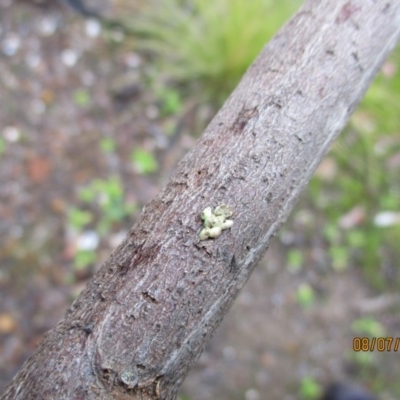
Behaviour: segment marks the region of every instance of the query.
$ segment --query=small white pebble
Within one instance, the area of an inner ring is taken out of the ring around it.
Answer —
[[[260,395],[258,391],[254,389],[250,389],[246,391],[245,396],[245,400],[258,400],[260,399]]]
[[[90,19],[86,21],[85,27],[86,35],[93,38],[98,37],[101,31],[101,25],[98,20],[94,19]]]
[[[10,32],[2,42],[1,44],[1,48],[3,53],[8,56],[12,56],[16,54],[19,48],[20,48],[21,42],[20,38],[15,34]]]
[[[39,31],[42,36],[51,36],[55,31],[57,27],[57,20],[53,17],[44,17],[40,22],[38,28]]]
[[[128,55],[127,53],[126,59],[125,61],[127,66],[130,68],[137,68],[141,63],[141,59],[139,55],[135,53],[129,53]]]
[[[89,251],[94,250],[98,247],[99,241],[100,241],[99,236],[95,231],[85,231],[77,237],[77,248],[80,250],[85,250]]]
[[[7,141],[12,142],[16,142],[19,140],[20,136],[20,132],[16,127],[12,126],[7,126],[3,129],[2,134],[3,136]]]
[[[71,49],[65,49],[61,54],[61,59],[64,64],[69,67],[70,67],[74,66],[77,62],[79,57],[77,53]]]
[[[379,227],[387,227],[395,225],[400,224],[400,213],[398,212],[389,211],[385,211],[377,214],[374,219],[374,224]]]

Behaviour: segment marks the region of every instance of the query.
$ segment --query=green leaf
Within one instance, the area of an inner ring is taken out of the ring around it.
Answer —
[[[88,211],[84,211],[79,209],[75,207],[73,207],[69,210],[68,215],[68,222],[71,227],[78,231],[82,230],[82,228],[83,228],[93,220],[93,215]]]
[[[95,263],[97,259],[97,256],[95,252],[91,250],[78,250],[74,258],[74,269],[78,271],[86,269],[89,266]]]
[[[116,148],[116,144],[114,140],[113,139],[108,137],[105,137],[100,140],[100,146],[101,150],[105,153],[111,153],[115,152]]]
[[[299,392],[301,399],[306,400],[314,400],[320,397],[322,392],[321,386],[314,380],[314,378],[307,376],[302,379]]]
[[[309,307],[313,305],[315,301],[315,295],[314,291],[310,285],[306,283],[302,283],[304,284],[301,284],[297,291],[296,295],[298,303],[302,306],[305,307]]]
[[[385,336],[385,328],[379,322],[372,318],[362,318],[355,320],[352,324],[352,329],[356,334],[363,335],[367,335],[371,337],[381,337]]]
[[[333,246],[329,249],[329,253],[332,259],[332,267],[337,271],[341,271],[347,268],[347,267],[349,263],[349,250],[345,247],[337,246]]]
[[[340,233],[336,223],[328,223],[326,224],[325,225],[323,231],[324,236],[331,244],[337,242],[338,238],[340,237]]]
[[[162,108],[161,112],[162,110],[163,115],[166,115],[175,114],[181,110],[182,106],[182,102],[181,97],[178,91],[171,89],[166,89],[164,93],[163,93],[161,97],[163,102]]]
[[[90,97],[87,91],[83,89],[79,89],[74,92],[73,97],[74,103],[79,106],[82,107],[86,106],[89,102],[90,101]]]
[[[6,146],[5,140],[4,139],[0,137],[0,156],[4,153]]]
[[[302,269],[301,268],[304,261],[303,257],[303,253],[299,250],[295,249],[291,249],[288,253],[287,258],[288,268],[290,272],[297,272]]]
[[[158,164],[156,160],[152,154],[144,149],[136,148],[133,152],[131,158],[133,162],[135,167],[139,173],[145,174],[149,174],[155,172],[158,168]]]
[[[367,236],[366,232],[359,230],[352,230],[348,232],[347,237],[350,246],[354,248],[360,248],[364,247],[367,243]]]
[[[91,185],[90,186],[80,189],[78,195],[81,200],[85,202],[89,203],[93,202],[96,196],[96,192]]]
[[[374,358],[374,354],[373,352],[365,351],[360,351],[358,352],[354,352],[350,353],[349,357],[356,362],[356,363],[365,367],[370,365],[373,364]]]

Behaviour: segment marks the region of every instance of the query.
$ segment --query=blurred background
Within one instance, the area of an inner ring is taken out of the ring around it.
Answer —
[[[144,205],[153,199],[168,179],[176,164],[194,143],[263,46],[300,5],[300,0],[275,0],[175,0],[155,1],[109,0],[85,1],[84,13],[97,18],[85,18],[77,12],[80,5],[74,1],[46,1],[0,0],[0,393],[48,329],[56,323],[93,274],[131,228]],[[319,168],[291,216],[261,262],[182,387],[179,400],[264,400],[317,400],[324,386],[336,380],[357,382],[384,399],[400,399],[400,354],[393,349],[400,334],[400,111],[400,52],[398,48],[381,70],[358,110]],[[393,337],[392,351],[354,351],[353,345],[355,338]]]

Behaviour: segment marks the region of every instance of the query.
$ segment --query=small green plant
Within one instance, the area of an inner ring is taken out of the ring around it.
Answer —
[[[367,352],[362,351],[358,352],[352,352],[347,354],[348,358],[360,367],[366,369],[370,367],[374,364],[375,359],[374,354],[373,352]]]
[[[185,394],[182,394],[182,393],[176,397],[178,398],[176,399],[181,400],[191,400],[191,398]]]
[[[296,249],[290,249],[287,255],[287,263],[289,271],[293,273],[298,272],[302,267],[304,260],[303,254],[300,250]]]
[[[347,268],[349,263],[349,249],[344,246],[331,246],[329,249],[329,254],[331,257],[332,262],[332,266],[334,270],[339,271],[343,270]]]
[[[236,85],[241,77],[263,47],[281,25],[295,10],[302,2],[295,0],[284,0],[277,2],[266,0],[253,0],[248,2],[241,0],[197,0],[191,1],[173,0],[166,2],[151,0],[139,12],[133,6],[131,13],[126,13],[126,22],[138,35],[137,43],[140,49],[157,53],[159,63],[164,75],[183,83],[199,82],[201,91],[209,101],[219,105]]]
[[[128,217],[132,216],[136,209],[136,205],[125,202],[123,189],[119,178],[112,177],[107,179],[96,179],[79,191],[79,197],[87,209],[82,209],[75,207],[71,207],[68,212],[68,225],[73,236],[77,244],[77,249],[74,255],[73,266],[75,272],[84,271],[88,267],[96,262],[97,258],[96,247],[101,236],[109,232],[112,228],[121,224]],[[86,230],[91,224],[91,229]],[[70,279],[74,280],[71,274]]]
[[[297,290],[296,295],[297,301],[302,307],[307,308],[311,306],[315,303],[315,293],[312,287],[308,284],[306,283],[302,283]]]
[[[79,271],[84,270],[89,266],[95,263],[97,259],[97,255],[95,251],[91,250],[78,250],[75,255],[74,258],[74,264],[73,264],[75,271]]]
[[[4,153],[6,146],[5,141],[4,139],[0,137],[0,156]]]
[[[69,226],[78,232],[80,231],[93,220],[93,215],[91,212],[84,210],[79,210],[81,209],[75,207],[71,207],[68,212],[68,220]]]
[[[140,173],[146,175],[155,172],[158,168],[158,164],[156,158],[151,153],[144,149],[139,148],[135,148],[132,153],[131,158],[136,170]]]
[[[321,386],[316,382],[314,378],[310,376],[306,376],[301,380],[299,392],[300,398],[303,400],[314,400],[318,398],[320,398],[322,391]]]
[[[88,105],[90,98],[89,94],[86,90],[82,89],[79,89],[75,91],[73,95],[73,99],[75,104],[81,107]]]
[[[107,137],[105,137],[101,139],[99,144],[101,149],[104,153],[114,153],[116,149],[116,145],[115,141],[111,138]]]
[[[166,116],[176,114],[182,109],[182,99],[180,93],[176,90],[172,88],[165,88],[159,91],[158,96],[160,99],[162,104],[161,109],[161,115]]]
[[[358,335],[366,335],[370,337],[381,337],[385,336],[385,329],[379,322],[372,318],[362,318],[355,320],[352,324],[352,331]]]
[[[109,231],[113,224],[122,222],[121,221],[125,218],[133,213],[136,208],[136,204],[129,204],[124,202],[124,195],[122,186],[120,181],[117,177],[113,177],[106,179],[95,179],[87,186],[79,191],[79,196],[82,201],[89,204],[95,204],[100,209],[98,214],[100,214],[96,228],[99,233],[103,234]]]

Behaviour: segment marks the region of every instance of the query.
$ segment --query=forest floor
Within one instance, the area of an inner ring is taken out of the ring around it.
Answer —
[[[2,147],[0,157],[0,393],[47,331],[57,322],[97,268],[92,262],[82,267],[75,257],[83,241],[96,243],[96,265],[100,265],[132,225],[141,208],[152,200],[167,180],[175,165],[193,145],[210,115],[208,107],[194,108],[189,101],[176,116],[163,111],[163,102],[146,82],[151,66],[116,34],[107,38],[93,21],[86,21],[55,2],[33,5],[23,1],[16,2],[0,0],[0,135]],[[399,298],[377,292],[367,285],[360,269],[355,267],[338,272],[323,263],[312,263],[297,271],[288,270],[286,254],[292,242],[298,240],[310,246],[310,254],[317,259],[321,247],[320,232],[294,233],[293,224],[301,210],[302,200],[279,237],[274,241],[183,385],[180,398],[194,400],[283,400],[298,399],[310,379],[322,385],[339,380],[356,381],[388,400],[399,398],[400,363],[393,352],[357,353],[353,351],[354,320],[371,317],[385,327],[385,337],[395,337],[400,330]],[[82,233],[71,228],[70,209],[86,206],[78,192],[96,178],[106,181],[111,177],[119,177],[125,196],[122,204],[134,204],[138,211],[110,223],[107,236],[97,232],[95,223]],[[145,174],[131,156],[137,147],[155,155],[158,167],[156,172]],[[298,287],[305,284],[312,286],[317,298],[309,307],[301,306],[297,300]]]

